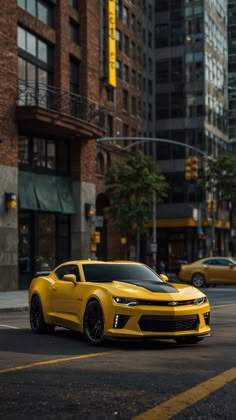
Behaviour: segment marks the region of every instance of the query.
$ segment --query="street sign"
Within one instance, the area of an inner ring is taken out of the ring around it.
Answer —
[[[152,243],[151,246],[151,251],[152,253],[157,252],[157,244],[156,243]]]
[[[104,217],[102,216],[95,216],[94,223],[96,228],[97,227],[102,228],[103,226],[104,221]]]

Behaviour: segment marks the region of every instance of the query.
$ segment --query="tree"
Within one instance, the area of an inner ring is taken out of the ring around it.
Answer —
[[[236,202],[236,155],[226,152],[221,154],[216,158],[208,157],[205,167],[205,171],[202,179],[205,185],[208,192],[214,191],[220,196],[222,200],[230,200],[235,206]]]
[[[105,177],[106,191],[110,199],[110,206],[106,209],[108,214],[114,220],[114,229],[127,236],[139,229],[140,233],[144,232],[147,221],[152,216],[153,200],[153,193],[156,192],[157,202],[161,202],[167,196],[168,185],[164,176],[160,174],[159,166],[149,157],[142,154],[138,154],[129,156],[126,161],[118,162],[107,170]]]

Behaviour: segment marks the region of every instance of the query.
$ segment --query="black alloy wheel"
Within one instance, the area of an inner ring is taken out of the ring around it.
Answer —
[[[54,325],[48,324],[44,321],[44,319],[41,302],[39,296],[35,294],[32,298],[30,308],[30,322],[31,328],[34,333],[49,333],[53,331],[55,327]]]
[[[84,316],[83,327],[84,334],[88,342],[93,345],[99,345],[103,344],[104,340],[104,321],[103,316],[102,309],[98,301],[94,300],[89,303],[88,304],[85,310]]]

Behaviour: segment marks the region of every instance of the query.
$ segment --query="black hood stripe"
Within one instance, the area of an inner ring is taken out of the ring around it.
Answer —
[[[166,283],[162,283],[157,281],[149,280],[119,280],[119,282],[122,282],[135,285],[146,289],[152,292],[157,293],[179,293],[179,292],[173,285]]]

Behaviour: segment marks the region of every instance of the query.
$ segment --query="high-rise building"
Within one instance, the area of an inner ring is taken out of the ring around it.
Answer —
[[[158,143],[156,157],[171,186],[167,202],[158,208],[157,220],[159,253],[162,259],[168,260],[171,266],[171,255],[187,258],[191,260],[211,251],[218,252],[227,252],[228,237],[229,233],[228,215],[218,199],[213,230],[212,225],[213,221],[207,216],[206,205],[207,197],[203,188],[197,183],[195,179],[185,180],[185,162],[187,158],[198,157],[199,173],[204,165],[205,157],[211,156],[215,157],[221,152],[227,150],[227,51],[227,1],[212,0],[176,1],[167,0],[154,2],[155,8],[155,43],[154,47],[155,71],[155,137],[164,139],[168,139],[178,143]]]

